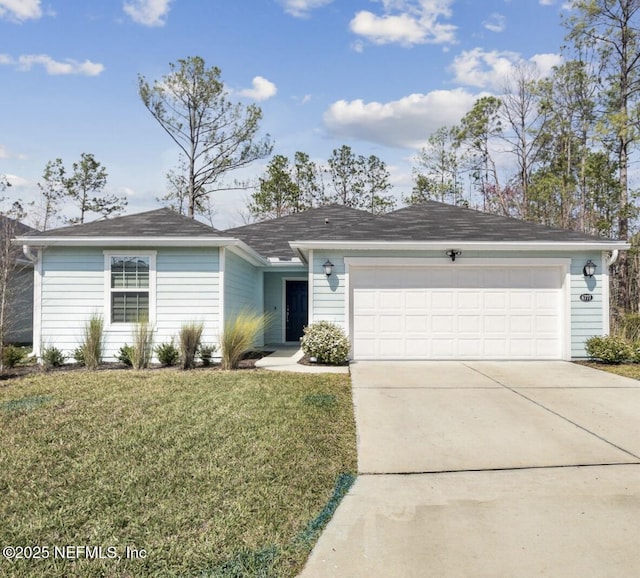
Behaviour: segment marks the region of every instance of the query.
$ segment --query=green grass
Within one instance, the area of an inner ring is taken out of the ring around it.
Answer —
[[[171,369],[136,372],[112,371],[41,374],[0,384],[0,545],[49,547],[49,560],[0,561],[0,576],[24,577],[39,576],[294,576],[301,570],[317,536],[352,481],[356,467],[355,432],[348,376],[292,374],[256,371],[213,371],[181,372]],[[53,546],[114,547],[121,556],[128,546],[147,551],[144,559],[105,560],[80,558],[76,560],[53,559]]]

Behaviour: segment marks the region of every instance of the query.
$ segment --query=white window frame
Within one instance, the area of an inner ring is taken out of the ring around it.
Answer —
[[[149,259],[149,285],[148,289],[149,297],[149,324],[154,325],[156,320],[156,261],[157,251],[142,250],[140,251],[104,251],[104,287],[105,299],[104,303],[105,319],[105,326],[121,329],[125,329],[133,327],[136,323],[126,322],[112,322],[112,310],[111,306],[112,300],[112,292],[120,289],[111,287],[111,260],[115,257],[126,258],[143,257]],[[139,289],[135,292],[141,292]]]

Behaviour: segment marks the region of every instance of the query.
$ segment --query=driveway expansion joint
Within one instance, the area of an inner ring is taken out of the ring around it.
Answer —
[[[544,410],[569,423],[587,433],[595,437],[601,441],[627,454],[636,460],[640,460],[640,456],[618,445],[598,434],[572,420],[537,401],[526,396],[519,390],[525,388],[516,388],[509,386],[486,374],[478,369],[467,364],[463,363],[465,367],[480,374],[503,387],[505,389],[530,402]],[[604,390],[609,388],[600,388]],[[536,388],[539,389],[547,389],[545,388]]]
[[[636,466],[640,465],[640,459],[636,462],[612,462],[594,463],[574,464],[552,465],[535,466],[505,467],[466,469],[429,470],[421,471],[391,472],[358,472],[357,476],[377,477],[392,476],[408,476],[431,475],[458,473],[506,472],[513,471],[542,470],[581,468],[609,467],[630,466]]]

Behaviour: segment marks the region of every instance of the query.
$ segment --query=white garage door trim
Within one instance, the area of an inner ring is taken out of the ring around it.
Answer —
[[[560,297],[560,359],[569,360],[571,351],[570,340],[571,331],[570,318],[570,271],[571,259],[563,258],[527,258],[519,259],[507,258],[503,259],[495,258],[464,259],[460,257],[454,262],[440,258],[403,258],[345,257],[345,306],[347,330],[351,341],[352,353],[354,348],[353,321],[353,289],[351,275],[355,270],[376,270],[381,276],[393,274],[393,269],[412,268],[430,268],[428,267],[465,269],[484,268],[524,268],[528,269],[545,268],[557,268],[561,280]]]

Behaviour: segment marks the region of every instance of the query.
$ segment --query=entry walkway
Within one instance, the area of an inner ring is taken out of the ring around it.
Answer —
[[[358,477],[316,545],[301,577],[456,577],[481,576],[502,577],[632,577],[640,575],[640,433],[640,382],[566,362],[357,362],[351,366],[358,439]]]
[[[285,347],[287,346],[278,346],[273,353],[256,361],[255,367],[275,371],[284,371],[304,373],[349,373],[349,366],[344,366],[303,365],[297,362],[304,357],[303,351],[297,346]],[[267,346],[266,349],[272,349]]]

